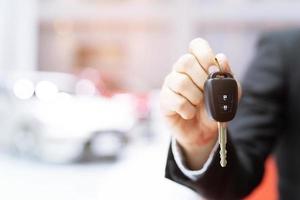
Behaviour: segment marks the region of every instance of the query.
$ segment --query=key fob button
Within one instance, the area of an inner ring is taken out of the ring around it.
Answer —
[[[222,95],[218,95],[218,99],[219,103],[225,103],[232,102],[232,95],[230,94],[220,94]]]
[[[233,107],[229,104],[220,104],[220,107],[219,108],[223,114],[224,113],[231,112],[231,107]]]

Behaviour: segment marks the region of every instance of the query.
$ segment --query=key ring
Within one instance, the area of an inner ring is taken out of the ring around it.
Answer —
[[[223,69],[220,64],[217,58],[215,56],[215,64],[217,65],[221,72],[223,72]]]

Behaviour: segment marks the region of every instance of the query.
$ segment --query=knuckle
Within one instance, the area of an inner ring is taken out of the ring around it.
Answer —
[[[197,95],[197,96],[194,100],[194,104],[196,105],[200,104],[202,100],[202,96],[201,95]]]
[[[194,89],[190,91],[190,100],[193,105],[197,105],[200,104],[200,103],[202,99],[202,95],[200,94],[202,94],[200,90],[198,88],[194,88]]]
[[[176,90],[181,91],[186,90],[189,84],[189,80],[188,78],[184,76],[180,76],[176,82],[176,84],[174,86]]]
[[[196,66],[194,65],[198,66],[199,64],[199,63],[195,56],[194,56],[190,54],[189,53],[190,57],[189,64],[192,66]]]
[[[187,100],[183,99],[180,99],[177,103],[177,107],[176,105],[178,112],[182,113],[183,111],[184,113],[187,104]]]
[[[194,116],[195,112],[192,108],[188,107],[188,103],[187,101],[183,103],[178,107],[178,113],[185,119],[192,119]]]
[[[180,57],[178,61],[174,64],[173,69],[174,70],[178,72],[185,72],[189,67],[192,59],[192,55],[190,54],[184,54],[184,55]]]
[[[184,62],[186,63],[183,63],[179,66],[178,67],[176,70],[178,71],[176,72],[181,72],[185,73],[188,72],[191,66],[188,62]]]
[[[191,53],[188,53],[184,54],[181,58],[183,64],[191,64],[191,62],[193,59],[193,55],[189,54]]]
[[[185,113],[185,118],[188,119],[192,119],[195,115],[195,113],[191,111],[189,111]]]
[[[181,72],[182,70],[182,65],[183,65],[181,61],[181,58],[174,64],[172,70],[173,68],[173,71],[177,72]]]

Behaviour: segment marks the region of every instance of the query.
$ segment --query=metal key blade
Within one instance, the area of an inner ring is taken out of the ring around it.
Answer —
[[[218,122],[219,141],[220,149],[220,153],[219,151],[220,157],[220,164],[222,167],[226,167],[227,163],[226,156],[227,153],[226,149],[227,137],[227,133],[226,124],[224,123]]]

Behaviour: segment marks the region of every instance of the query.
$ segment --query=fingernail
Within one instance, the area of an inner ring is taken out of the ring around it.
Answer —
[[[218,66],[213,65],[209,67],[208,70],[209,73],[219,72],[220,70]]]

